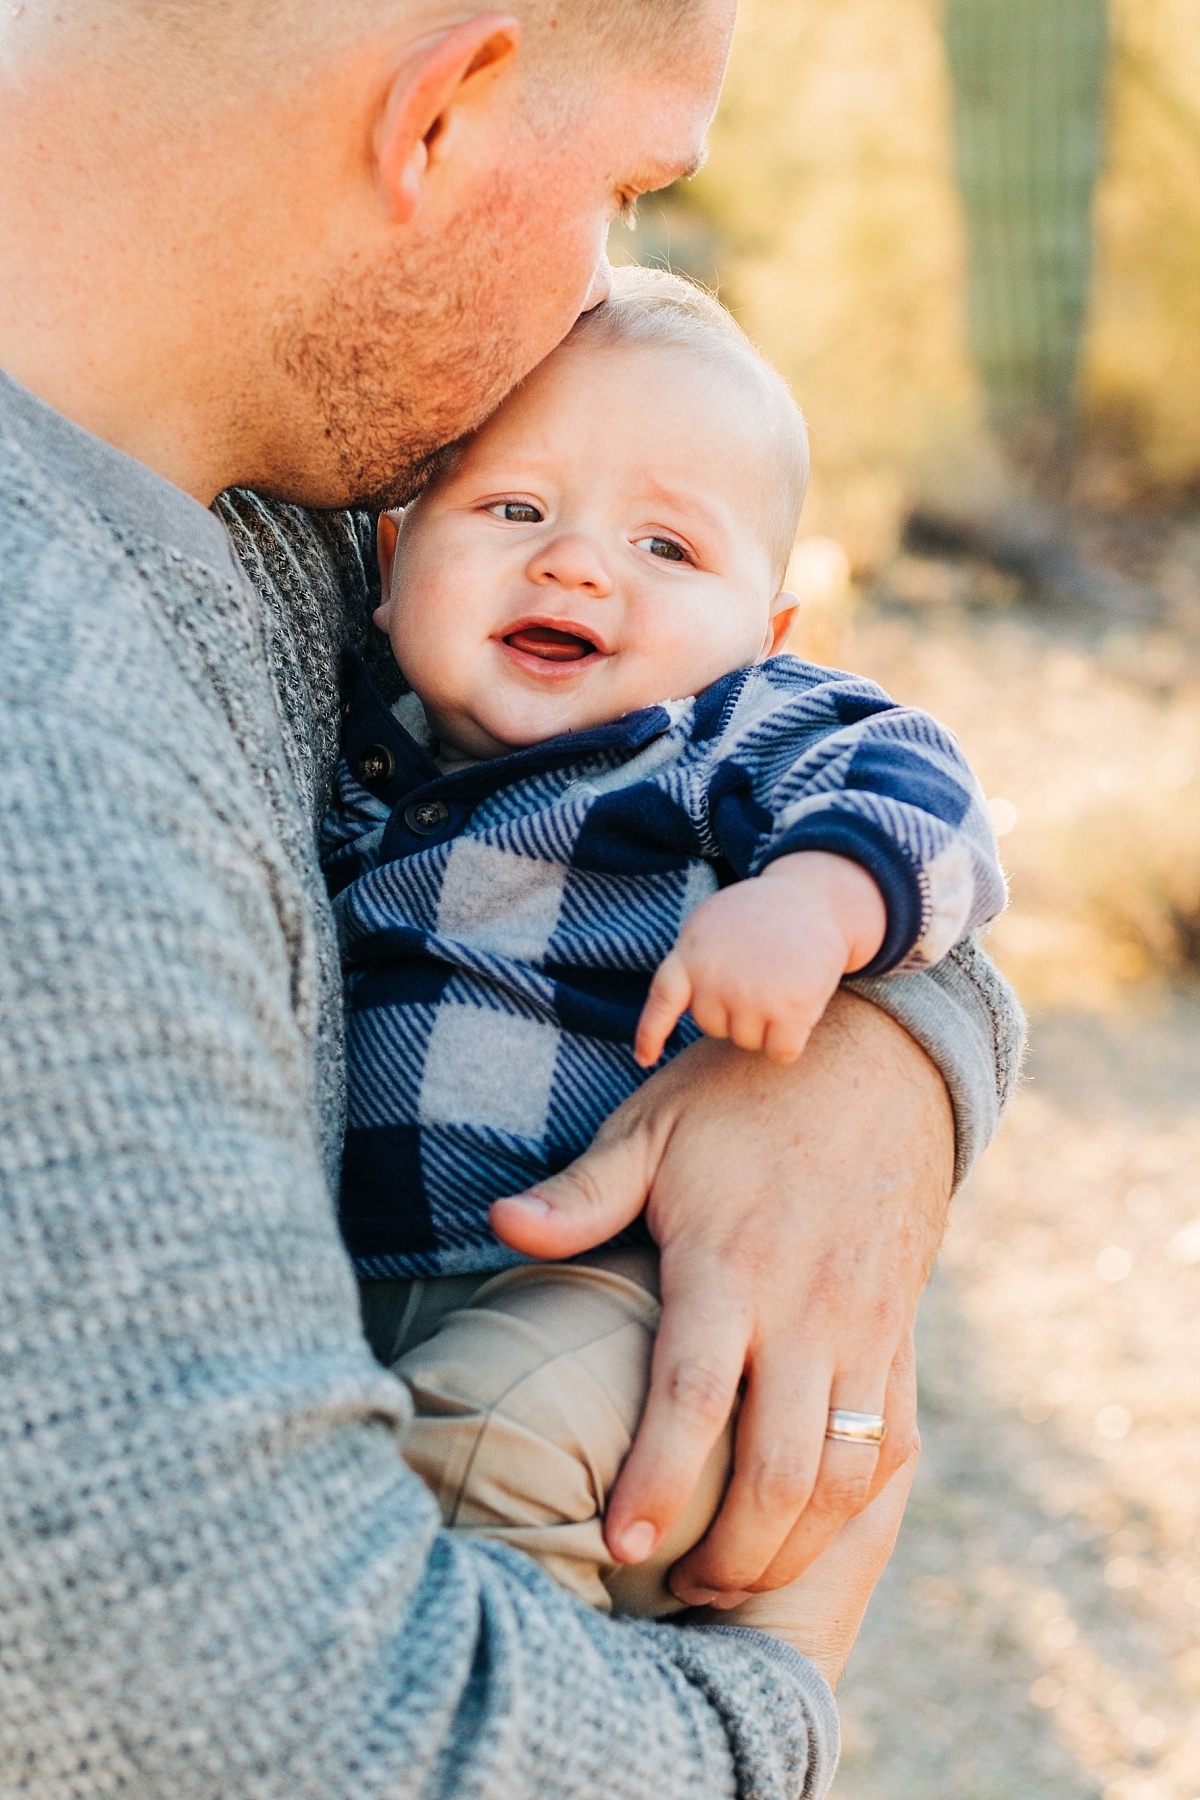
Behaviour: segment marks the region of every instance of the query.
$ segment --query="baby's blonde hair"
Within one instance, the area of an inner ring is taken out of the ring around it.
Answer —
[[[768,363],[724,306],[707,290],[677,274],[661,269],[625,265],[614,270],[612,294],[600,305],[580,317],[564,342],[673,347],[690,351],[746,378],[748,404],[754,408],[754,424],[762,433],[765,460],[775,474],[764,495],[764,534],[777,582],[781,585],[794,544],[809,475],[809,446],[805,420],[782,376]]]

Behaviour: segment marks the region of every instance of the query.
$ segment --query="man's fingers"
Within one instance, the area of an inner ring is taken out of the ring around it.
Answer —
[[[735,1470],[720,1512],[705,1538],[673,1570],[670,1584],[677,1596],[695,1604],[697,1594],[735,1595],[775,1588],[795,1579],[825,1547],[848,1519],[860,1512],[905,1458],[913,1432],[910,1414],[896,1421],[899,1443],[889,1449],[884,1477],[878,1478],[881,1457],[879,1445],[842,1442],[825,1437],[830,1407],[886,1416],[886,1372],[864,1367],[854,1374],[840,1373],[831,1381],[826,1371],[775,1345],[770,1365],[753,1373],[739,1419]]]
[[[713,1595],[751,1591],[787,1539],[810,1496],[819,1471],[830,1387],[828,1367],[806,1366],[800,1359],[779,1358],[769,1367],[752,1372],[738,1420],[733,1473],[722,1506],[707,1535],[673,1570],[669,1582],[677,1597],[692,1605],[707,1604]]]
[[[832,1685],[836,1684],[875,1585],[893,1548],[917,1464],[919,1445],[914,1436],[907,1459],[881,1494],[840,1532],[826,1552],[797,1580],[775,1591],[752,1594],[733,1610],[715,1610],[701,1617],[702,1622],[738,1625],[772,1633],[817,1663]]]
[[[866,1508],[875,1492],[875,1476],[881,1458],[877,1447],[832,1441],[826,1442],[816,1482],[810,1500],[780,1550],[753,1585],[753,1591],[769,1591],[797,1579],[835,1539],[846,1523]],[[889,1465],[890,1473],[895,1473],[895,1465]]]
[[[661,1058],[668,1037],[692,1001],[692,982],[685,962],[677,951],[673,949],[661,963],[653,979],[637,1026],[634,1049],[635,1059],[641,1067],[652,1067]]]
[[[868,1408],[840,1398],[830,1403],[852,1410],[881,1410],[887,1425],[887,1434],[879,1450],[825,1440],[819,1475],[809,1501],[783,1546],[755,1585],[755,1591],[767,1591],[796,1580],[839,1534],[847,1520],[863,1509],[858,1497],[866,1480],[866,1505],[873,1501],[911,1457],[918,1442],[915,1351],[910,1330],[904,1334],[889,1371],[882,1405]],[[861,1393],[869,1387],[871,1379],[838,1377],[833,1390],[838,1394]],[[848,1511],[843,1504],[848,1498],[855,1502]]]
[[[610,1549],[623,1561],[643,1561],[679,1516],[693,1494],[712,1446],[725,1428],[735,1404],[746,1353],[745,1327],[734,1308],[717,1308],[711,1290],[703,1296],[674,1293],[665,1309],[653,1357],[650,1390],[634,1444],[607,1505],[605,1533]]]
[[[552,1260],[567,1259],[607,1241],[642,1213],[659,1154],[647,1133],[637,1129],[624,1129],[619,1114],[603,1128],[588,1151],[567,1168],[526,1193],[496,1201],[489,1212],[492,1228],[503,1242],[529,1256]]]
[[[902,1337],[889,1371],[883,1409],[888,1425],[888,1432],[880,1451],[872,1484],[872,1499],[885,1487],[913,1453],[913,1446],[919,1442],[917,1377],[914,1339],[911,1330]]]

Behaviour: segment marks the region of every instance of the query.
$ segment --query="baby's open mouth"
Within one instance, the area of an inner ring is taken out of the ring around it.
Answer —
[[[579,661],[597,652],[597,644],[581,634],[544,625],[526,625],[505,636],[503,641],[515,650],[550,662],[563,663]]]

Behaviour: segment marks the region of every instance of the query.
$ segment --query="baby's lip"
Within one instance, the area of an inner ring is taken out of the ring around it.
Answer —
[[[593,657],[607,655],[608,651],[593,629],[584,627],[574,621],[560,618],[533,617],[518,621],[500,636],[500,642],[523,658],[556,665],[578,664]]]

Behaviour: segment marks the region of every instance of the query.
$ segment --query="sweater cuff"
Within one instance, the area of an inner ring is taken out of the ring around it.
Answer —
[[[840,1753],[840,1724],[833,1692],[824,1676],[811,1661],[777,1637],[747,1627],[702,1625],[688,1628],[708,1635],[743,1640],[746,1646],[767,1657],[787,1673],[797,1688],[810,1724],[810,1760],[802,1800],[820,1800],[832,1783]]]
[[[915,865],[889,834],[869,819],[843,812],[825,812],[801,820],[769,845],[756,873],[783,856],[804,851],[820,851],[844,857],[859,864],[873,877],[883,898],[887,915],[887,929],[878,953],[863,969],[854,971],[856,979],[883,975],[902,962],[920,938],[925,908]]]
[[[967,939],[933,968],[910,974],[896,974],[883,981],[850,976],[845,984],[894,1018],[933,1060],[946,1084],[954,1111],[956,1148],[955,1188],[959,1186],[995,1132],[1000,1115],[1011,1098],[1019,1076],[1025,1036],[1023,1016],[1014,992],[972,937]]]

